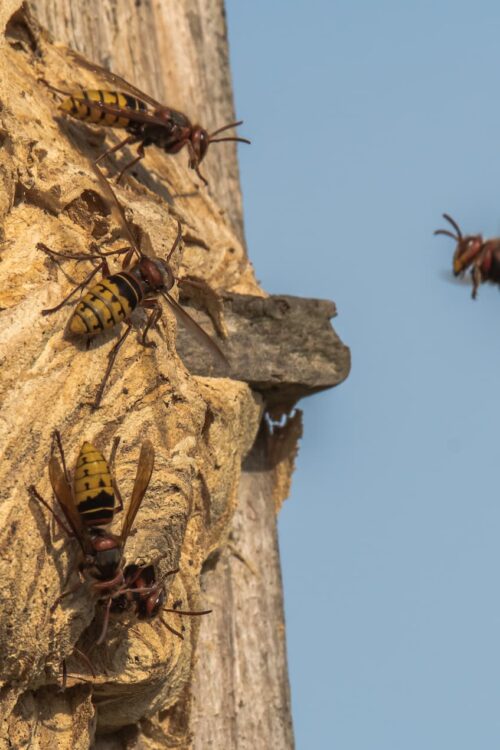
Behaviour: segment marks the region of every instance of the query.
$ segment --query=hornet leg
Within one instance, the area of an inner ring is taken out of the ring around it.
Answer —
[[[87,276],[85,280],[76,286],[59,304],[52,308],[46,308],[41,311],[43,315],[47,315],[56,312],[62,308],[66,303],[78,290],[83,289],[98,272],[104,268],[104,262],[95,267],[92,272]]]
[[[124,173],[134,166],[138,162],[145,157],[144,148],[144,142],[141,142],[137,150],[137,156],[124,167],[119,174],[116,180],[117,183],[119,183]]]
[[[106,383],[109,377],[117,355],[122,345],[132,329],[132,325],[129,323],[124,333],[110,352],[109,355],[108,365],[103,379],[98,389],[93,406],[94,409],[98,409],[102,398]]]
[[[111,453],[109,463],[112,485],[119,503],[119,507],[115,508],[115,513],[121,512],[123,509],[123,502],[121,494],[119,490],[118,485],[115,478],[115,459],[118,446],[120,441],[120,437],[116,436],[114,439]]]
[[[151,309],[151,313],[145,326],[141,340],[142,345],[146,347],[152,348],[156,347],[156,344],[147,340],[147,335],[149,331],[160,319],[162,314],[162,310],[155,299],[150,301],[146,300],[142,304],[143,307],[148,307]]]
[[[73,532],[69,529],[62,520],[52,508],[37,491],[33,484],[27,487],[31,497],[39,502],[47,508],[54,518],[56,522],[65,533],[70,537],[74,537]]]
[[[114,153],[125,146],[137,142],[138,138],[133,135],[129,135],[123,140],[119,143],[103,152],[94,162],[95,166],[106,157]]]
[[[102,628],[101,633],[95,645],[100,645],[104,642],[106,635],[108,627],[109,621],[110,611],[113,599],[112,596],[109,596],[106,607],[105,611],[103,624]]]
[[[71,594],[76,593],[83,584],[79,579],[78,583],[61,593],[50,607],[50,611],[53,612],[56,608],[59,603],[66,597]]]
[[[478,265],[474,265],[472,271],[472,278],[473,284],[472,295],[472,299],[476,299],[477,293],[479,287],[482,282],[482,276],[481,271]]]

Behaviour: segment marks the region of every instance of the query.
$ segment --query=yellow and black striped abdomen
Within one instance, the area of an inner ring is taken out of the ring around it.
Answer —
[[[112,327],[127,319],[144,297],[144,293],[140,283],[132,273],[122,272],[110,276],[93,285],[79,302],[69,322],[68,326],[71,333],[78,335],[94,335]]]
[[[85,442],[82,446],[77,462],[74,478],[74,489],[75,503],[84,523],[89,526],[97,526],[109,524],[113,519],[115,503],[115,496],[108,465],[102,454],[89,443]]]
[[[147,107],[143,102],[130,95],[119,92],[96,90],[85,90],[66,97],[58,108],[65,113],[77,119],[88,122],[105,126],[120,128],[127,128],[131,123],[126,110],[134,111],[139,110],[145,111]],[[122,116],[108,113],[102,109],[90,106],[88,102],[96,102],[124,110]]]

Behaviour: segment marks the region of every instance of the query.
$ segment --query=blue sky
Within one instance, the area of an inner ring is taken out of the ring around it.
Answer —
[[[500,295],[497,287],[483,286],[475,303],[467,286],[448,282],[454,242],[431,234],[443,225],[444,210],[456,218],[465,233],[500,234],[500,4],[492,2],[337,2],[296,0],[246,3],[227,0],[235,101],[253,146],[240,149],[247,241],[257,275],[269,292],[335,299],[339,314],[333,325],[352,350],[352,374],[340,388],[304,401],[305,429],[291,496],[281,514],[279,524],[285,591],[289,658],[295,730],[298,750],[464,749],[500,746],[500,545],[500,397]]]

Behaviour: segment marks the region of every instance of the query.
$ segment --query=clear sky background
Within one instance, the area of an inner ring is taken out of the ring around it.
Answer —
[[[500,234],[500,6],[498,2],[315,0],[228,0],[228,17],[237,114],[246,120],[241,133],[252,138],[252,146],[239,148],[248,245],[259,279],[269,292],[335,299],[339,313],[333,325],[353,353],[350,379],[336,389],[302,402],[306,425],[291,495],[279,519],[295,732],[298,750],[466,750],[500,748],[500,296],[498,288],[484,285],[473,303],[469,287],[447,281],[454,245],[451,239],[431,236],[447,210],[467,233]]]

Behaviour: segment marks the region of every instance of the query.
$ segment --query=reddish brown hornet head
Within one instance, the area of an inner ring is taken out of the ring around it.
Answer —
[[[436,230],[433,234],[437,235],[442,234],[450,237],[455,240],[457,244],[453,258],[453,271],[455,276],[462,274],[474,261],[482,249],[484,245],[482,235],[473,235],[463,236],[458,225],[452,217],[447,214],[443,214],[443,218],[451,224],[455,232],[445,229]]]
[[[157,584],[150,594],[146,597],[142,597],[137,604],[137,613],[140,619],[151,619],[156,617],[164,605],[166,597],[165,590],[161,584]]]
[[[152,259],[144,255],[138,263],[139,272],[151,291],[165,290],[169,291],[174,284],[174,278],[169,265],[165,264],[160,261]]]
[[[227,124],[210,134],[203,128],[199,125],[194,125],[191,132],[191,141],[196,159],[196,164],[190,164],[194,168],[202,161],[206,154],[210,143],[228,141],[242,142],[250,145],[250,140],[234,136],[230,136],[219,138],[213,137],[231,128],[241,125],[243,121],[238,121]]]
[[[180,221],[178,221],[177,234],[173,244],[166,258],[167,259],[153,259],[147,256],[142,255],[136,268],[138,269],[140,275],[150,291],[168,292],[174,286],[175,278],[170,263],[171,258],[176,249],[179,245],[182,237],[182,227]]]
[[[196,159],[196,164],[190,166],[194,167],[202,161],[206,154],[210,141],[210,137],[207,131],[199,125],[195,125],[192,129],[191,134],[191,141]]]

